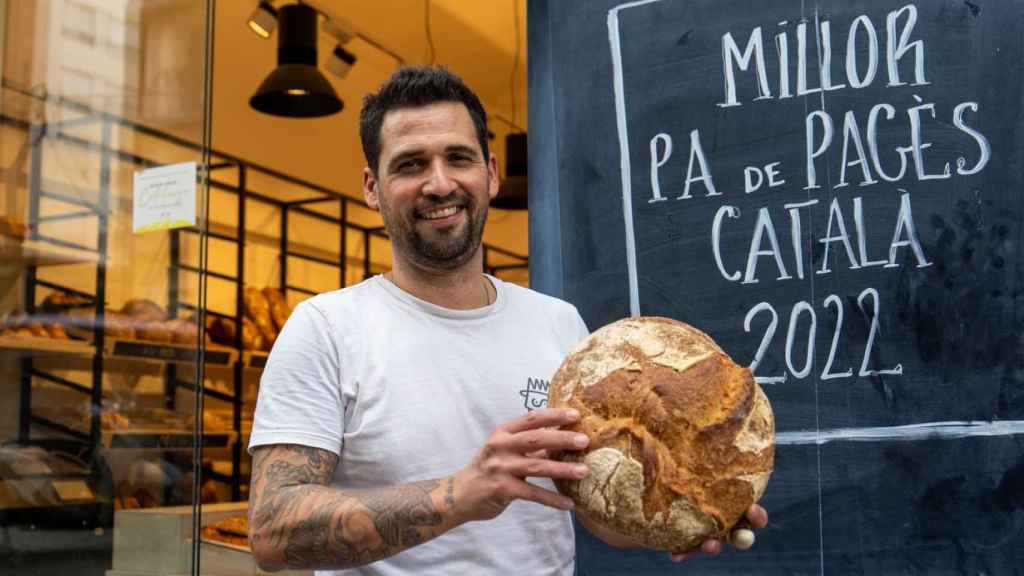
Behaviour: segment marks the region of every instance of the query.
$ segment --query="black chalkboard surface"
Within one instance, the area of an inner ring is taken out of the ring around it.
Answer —
[[[1024,184],[1024,0],[817,1],[745,0],[529,1],[531,284],[576,304],[592,330],[628,314],[667,315],[709,332],[736,361],[753,366],[774,407],[777,423],[777,466],[763,503],[773,518],[752,551],[675,565],[662,554],[610,549],[579,531],[578,571],[585,576],[620,574],[1024,574],[1024,247],[1021,243]]]

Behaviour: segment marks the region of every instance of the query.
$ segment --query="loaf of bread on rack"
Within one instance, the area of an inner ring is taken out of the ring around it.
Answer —
[[[208,313],[205,318],[206,332],[209,339],[216,343],[228,346],[234,346],[237,332],[235,321]]]
[[[104,315],[103,324],[104,333],[107,337],[122,339],[133,339],[137,337],[135,323],[131,317],[116,311],[107,310]]]
[[[284,293],[277,289],[267,287],[263,289],[263,293],[269,303],[271,316],[276,330],[279,334],[291,312],[286,300]]]
[[[0,216],[0,235],[12,237],[19,240],[24,240],[27,235],[27,227],[25,223],[21,218],[14,216]]]
[[[46,314],[34,315],[29,315],[23,312],[14,312],[4,316],[0,324],[0,335],[7,336],[16,336],[46,338],[61,338],[65,339],[68,337],[62,325],[54,316]]]
[[[246,316],[253,321],[263,338],[265,344],[257,349],[269,348],[276,339],[277,334],[271,314],[270,309],[270,304],[263,292],[256,288],[247,286],[244,290],[244,303]]]
[[[211,541],[222,542],[238,546],[248,547],[248,525],[246,517],[242,516],[232,516],[203,527],[201,534],[201,539]]]
[[[119,312],[139,322],[161,322],[167,320],[167,312],[162,307],[151,300],[145,299],[130,299]]]
[[[257,324],[248,318],[244,318],[242,330],[242,345],[245,350],[268,350],[270,345],[264,336],[263,332],[258,328]]]
[[[172,343],[186,345],[195,345],[199,343],[199,329],[197,323],[193,320],[182,318],[169,320],[163,324],[170,334]]]
[[[66,313],[69,309],[78,308],[92,308],[94,305],[94,301],[85,297],[58,291],[53,291],[44,299],[40,306],[41,311],[48,314],[59,314]]]

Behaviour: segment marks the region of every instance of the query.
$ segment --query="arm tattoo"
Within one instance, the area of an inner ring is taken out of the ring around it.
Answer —
[[[445,503],[449,510],[453,508],[455,503],[454,494],[454,476],[448,478],[447,483],[447,489],[445,499]]]
[[[358,498],[366,508],[370,510],[377,532],[387,546],[403,549],[425,541],[419,531],[420,527],[440,525],[443,519],[430,498],[430,492],[439,486],[441,482],[434,480],[429,480],[381,490],[368,492]]]
[[[252,483],[251,538],[254,551],[259,546],[261,561],[265,566],[311,568],[348,568],[373,562],[429,540],[450,529],[431,495],[443,482],[439,480],[429,480],[372,490],[344,491],[328,485],[339,458],[330,452],[301,446],[276,445],[259,449],[254,457]],[[450,511],[454,504],[453,479],[448,478],[443,508]]]

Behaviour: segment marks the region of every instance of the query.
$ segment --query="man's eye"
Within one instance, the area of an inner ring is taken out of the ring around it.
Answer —
[[[399,172],[413,172],[417,170],[421,167],[422,163],[418,160],[407,160],[400,163],[397,168]]]
[[[466,154],[454,154],[449,156],[449,161],[454,164],[461,165],[469,164],[473,162],[473,158]]]

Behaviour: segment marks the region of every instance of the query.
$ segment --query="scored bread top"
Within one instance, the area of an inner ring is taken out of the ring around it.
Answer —
[[[580,482],[558,481],[558,488],[574,499],[581,514],[616,531],[638,538],[649,547],[678,551],[692,548],[708,537],[724,537],[751,504],[762,496],[774,461],[774,421],[769,402],[747,368],[736,365],[711,338],[691,326],[667,318],[641,317],[622,320],[597,331],[572,350],[551,382],[549,396],[551,407],[571,407],[579,410],[583,418],[570,429],[586,433],[592,441],[584,453],[567,453],[564,458],[587,462],[592,472]]]

